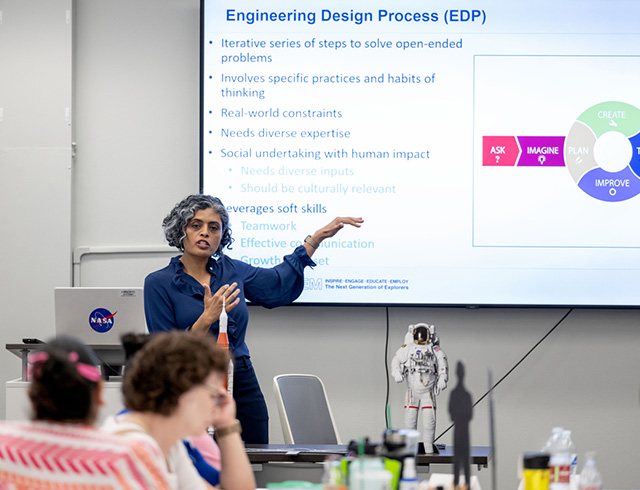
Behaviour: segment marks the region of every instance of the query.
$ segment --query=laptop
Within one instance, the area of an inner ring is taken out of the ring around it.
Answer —
[[[121,345],[120,336],[125,333],[146,333],[143,298],[143,288],[98,287],[56,287],[54,291],[55,325],[55,335],[70,335],[89,345]]]

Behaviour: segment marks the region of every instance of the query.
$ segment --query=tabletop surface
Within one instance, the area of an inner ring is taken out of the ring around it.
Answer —
[[[346,456],[348,452],[347,445],[320,445],[298,444],[291,445],[283,444],[246,444],[245,448],[251,463],[272,462],[282,462],[286,461],[293,462],[320,462],[330,455],[337,455]],[[418,454],[415,461],[419,465],[423,465],[443,463],[453,463],[453,446],[447,446],[437,454]],[[472,446],[471,451],[471,464],[487,466],[491,455],[491,448],[487,446]]]

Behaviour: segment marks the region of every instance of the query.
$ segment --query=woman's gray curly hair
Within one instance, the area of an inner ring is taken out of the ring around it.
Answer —
[[[163,220],[162,225],[166,239],[170,246],[183,250],[183,241],[186,236],[186,227],[197,211],[211,208],[220,215],[222,228],[220,245],[215,254],[221,256],[225,247],[231,248],[230,245],[234,240],[231,236],[231,232],[228,214],[220,199],[208,195],[196,194],[187,197],[177,204]]]

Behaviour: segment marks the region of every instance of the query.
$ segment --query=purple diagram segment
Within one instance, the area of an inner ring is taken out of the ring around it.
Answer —
[[[629,166],[617,172],[609,172],[599,167],[593,169],[585,174],[577,184],[587,194],[599,200],[613,202],[623,201],[640,194],[640,179],[633,172]]]
[[[517,165],[521,167],[525,166],[532,167],[564,167],[565,164],[563,152],[565,136],[517,136],[518,142],[521,148],[521,153]]]

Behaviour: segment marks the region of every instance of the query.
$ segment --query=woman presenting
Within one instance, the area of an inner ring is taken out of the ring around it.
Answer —
[[[147,276],[144,287],[144,296],[146,320],[150,333],[178,329],[204,334],[210,332],[217,337],[219,318],[222,310],[223,298],[228,317],[228,337],[235,364],[233,392],[237,407],[237,418],[241,421],[243,438],[246,443],[268,443],[268,414],[265,401],[252,366],[245,338],[248,321],[248,310],[245,300],[270,308],[292,303],[302,293],[304,285],[304,267],[316,265],[310,258],[322,241],[333,236],[346,225],[360,227],[363,220],[359,218],[337,218],[310,236],[279,264],[272,268],[259,268],[225,256],[224,249],[232,243],[228,213],[219,199],[205,195],[192,195],[179,202],[161,223],[169,245],[179,248],[183,255],[172,258],[168,266]]]

